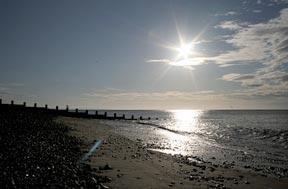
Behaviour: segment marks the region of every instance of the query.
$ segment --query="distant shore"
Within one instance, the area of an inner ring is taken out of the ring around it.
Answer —
[[[98,174],[109,177],[111,181],[106,185],[112,188],[203,188],[288,188],[288,179],[279,179],[267,176],[260,175],[249,170],[241,169],[241,170],[229,165],[217,165],[210,162],[204,161],[197,157],[188,157],[177,155],[170,155],[150,150],[142,144],[140,140],[133,141],[119,135],[110,127],[102,123],[98,120],[94,120],[74,118],[60,117],[56,120],[72,128],[71,135],[79,137],[85,142],[82,146],[83,153],[87,152],[91,146],[96,142],[94,141],[100,139],[104,141],[99,150],[91,158],[89,164]]]

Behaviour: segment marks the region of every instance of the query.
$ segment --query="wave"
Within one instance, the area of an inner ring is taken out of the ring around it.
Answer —
[[[158,128],[159,129],[165,130],[173,133],[185,135],[189,134],[193,134],[193,132],[182,131],[170,129],[166,127],[156,124],[147,122],[135,122],[138,124],[146,125]]]

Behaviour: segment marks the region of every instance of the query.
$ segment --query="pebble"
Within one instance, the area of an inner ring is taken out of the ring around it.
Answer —
[[[39,109],[25,109],[21,107],[0,106],[0,142],[2,146],[0,154],[1,188],[29,188],[32,186],[43,186],[46,188],[55,188],[55,186],[62,188],[96,188],[100,186],[100,181],[103,177],[98,175],[93,175],[91,167],[84,163],[80,165],[78,163],[84,153],[80,149],[82,142],[80,139],[68,134],[69,128],[63,124],[54,121],[54,115],[47,114]]]

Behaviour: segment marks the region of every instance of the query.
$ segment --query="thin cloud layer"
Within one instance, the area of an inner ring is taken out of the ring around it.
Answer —
[[[93,104],[97,103],[98,107],[111,108],[106,105],[113,104],[113,108],[121,107],[128,108],[132,108],[136,105],[143,108],[147,108],[151,109],[160,107],[164,109],[170,109],[189,108],[193,107],[195,109],[217,109],[225,107],[229,108],[232,106],[235,108],[252,108],[256,103],[259,108],[267,106],[267,104],[272,103],[278,102],[277,99],[266,99],[266,95],[271,95],[267,91],[267,86],[263,86],[262,90],[257,91],[250,89],[246,91],[213,91],[209,90],[205,91],[180,91],[176,90],[172,91],[159,91],[149,92],[141,91],[111,90],[98,90],[87,92],[82,94],[83,98],[87,98],[87,100]],[[280,93],[284,89],[280,87],[276,90]],[[134,106],[130,106],[132,101]],[[253,100],[253,104],[251,104],[251,100]]]

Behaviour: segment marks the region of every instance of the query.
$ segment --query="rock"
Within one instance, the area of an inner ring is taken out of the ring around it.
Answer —
[[[107,165],[101,167],[100,165],[99,170],[112,170],[112,168],[109,164],[105,164]]]
[[[100,185],[101,189],[108,189],[110,188],[102,183],[100,183]]]
[[[212,172],[216,171],[215,170],[215,168],[211,167],[209,167],[209,170]]]
[[[123,174],[117,174],[118,179],[119,178],[123,176]]]

